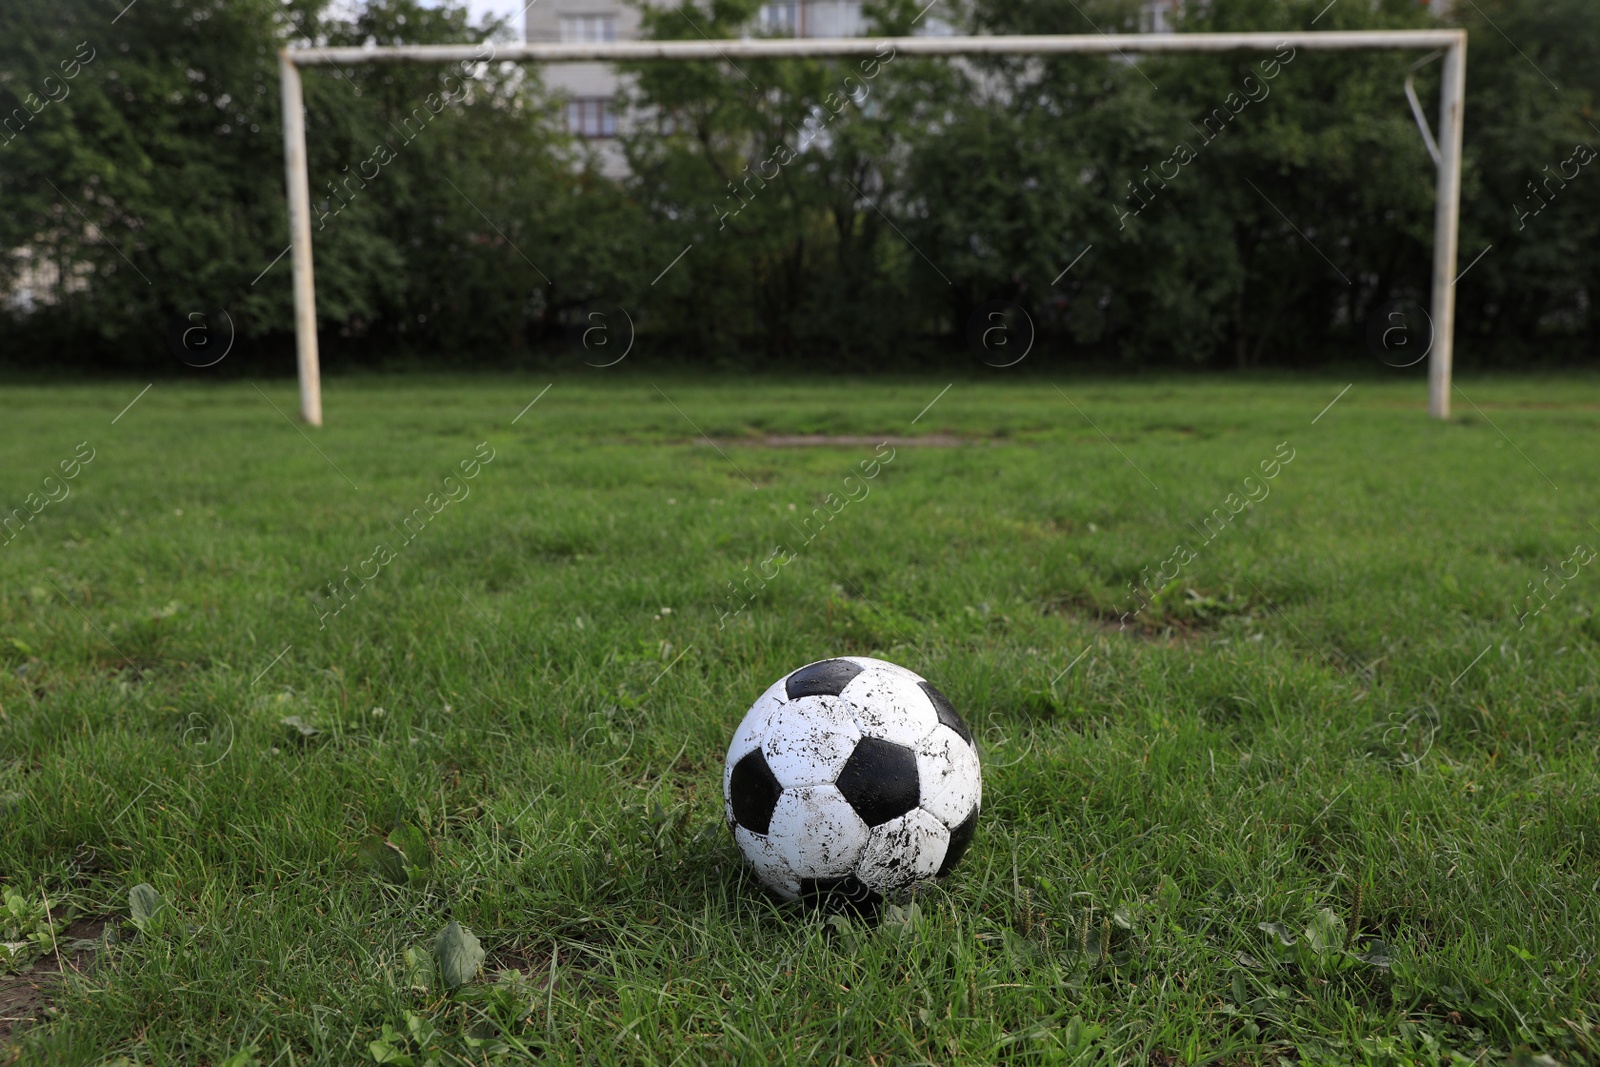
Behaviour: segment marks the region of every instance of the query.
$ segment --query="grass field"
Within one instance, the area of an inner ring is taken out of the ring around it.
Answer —
[[[1428,421],[1418,380],[1155,380],[862,381],[660,379],[611,373],[550,379],[332,380],[323,431],[296,429],[292,384],[157,384],[124,411],[145,382],[8,388],[0,506],[28,518],[0,551],[0,875],[11,898],[1,919],[34,969],[0,976],[0,1062],[261,1064],[563,1061],[593,1063],[1304,1063],[1591,1062],[1600,1057],[1600,625],[1599,508],[1600,379],[1463,379],[1456,420]],[[720,765],[733,725],[767,684],[805,661],[846,653],[882,655],[926,674],[962,709],[984,746],[986,804],[974,846],[954,875],[870,922],[808,915],[763,896],[722,825]],[[452,919],[482,940],[484,972],[456,991],[424,962]],[[748,579],[781,544],[795,555],[763,589]],[[770,434],[854,437],[822,446],[773,445]],[[863,497],[844,478],[885,454]]]

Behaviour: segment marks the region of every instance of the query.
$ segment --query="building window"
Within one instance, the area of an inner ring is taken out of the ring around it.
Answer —
[[[617,19],[615,15],[565,15],[560,17],[560,36],[562,43],[602,43],[617,41]]]
[[[775,35],[795,36],[797,31],[797,2],[793,0],[779,0],[761,5],[759,12],[759,23],[763,32]]]
[[[800,35],[808,38],[845,37],[859,36],[864,32],[865,26],[861,10],[861,0],[831,0],[824,3],[803,1],[798,13]]]
[[[1140,9],[1140,32],[1164,34],[1174,32],[1175,28],[1174,22],[1180,7],[1179,0],[1145,0]]]
[[[588,138],[607,138],[616,136],[616,121],[612,97],[580,97],[568,100],[566,106],[567,128],[571,134]]]

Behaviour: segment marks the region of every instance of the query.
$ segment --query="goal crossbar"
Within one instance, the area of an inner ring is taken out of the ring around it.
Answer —
[[[615,62],[848,57],[880,55],[886,45],[897,55],[929,56],[1110,54],[1131,55],[1190,53],[1273,52],[1285,46],[1316,51],[1440,51],[1444,57],[1437,142],[1435,223],[1431,308],[1432,343],[1429,352],[1429,414],[1442,420],[1449,417],[1454,325],[1454,289],[1461,187],[1466,31],[1459,29],[1428,30],[1306,31],[1295,32],[807,38],[551,43],[286,48],[280,52],[280,63],[301,418],[310,425],[322,425],[321,387],[312,263],[311,210],[300,67],[376,64],[499,61],[540,63]]]

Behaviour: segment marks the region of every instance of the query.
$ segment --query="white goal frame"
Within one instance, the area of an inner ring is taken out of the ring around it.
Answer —
[[[1316,51],[1409,50],[1444,54],[1438,140],[1427,127],[1408,77],[1405,90],[1436,167],[1435,231],[1431,299],[1432,346],[1429,350],[1429,415],[1443,420],[1449,417],[1452,368],[1467,33],[1462,28],[1394,31],[1301,31],[1295,32],[891,37],[638,41],[586,44],[491,44],[491,60],[553,64],[602,61],[709,60],[844,57],[873,57],[885,43],[898,54],[918,56],[1273,52],[1285,46]],[[312,259],[311,210],[300,67],[374,63],[442,63],[484,60],[482,45],[418,45],[378,47],[292,47],[279,52],[301,417],[309,425],[323,425]]]

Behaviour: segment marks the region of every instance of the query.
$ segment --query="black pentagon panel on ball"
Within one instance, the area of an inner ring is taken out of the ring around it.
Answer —
[[[795,671],[788,677],[785,686],[787,695],[791,700],[806,696],[838,696],[849,682],[863,671],[862,667],[846,659],[830,659],[811,664]]]
[[[950,702],[940,691],[927,681],[922,681],[918,683],[928,696],[936,711],[939,722],[948,727],[970,745],[974,744],[970,729]]]
[[[878,826],[915,808],[921,800],[916,754],[905,746],[875,738],[863,738],[858,743],[838,776],[836,786],[867,826]]]
[[[882,900],[881,896],[853,874],[838,878],[802,879],[800,897],[805,906],[827,910],[849,910],[859,914],[873,912]]]
[[[751,832],[764,835],[768,832],[772,816],[781,793],[781,787],[759,748],[740,759],[732,769],[729,786],[730,800],[736,823]]]
[[[944,859],[935,875],[944,876],[958,864],[974,837],[979,808],[975,805],[970,814],[958,825],[951,829],[949,843]]]

